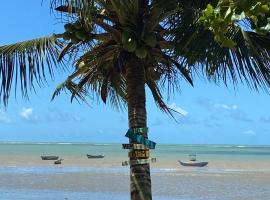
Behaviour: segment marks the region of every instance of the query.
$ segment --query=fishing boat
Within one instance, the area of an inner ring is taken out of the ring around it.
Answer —
[[[63,159],[58,159],[60,160],[57,160],[53,163],[56,164],[61,164]]]
[[[41,159],[44,160],[58,160],[59,156],[41,156]]]
[[[196,156],[197,155],[191,154],[193,155],[189,155],[189,159],[190,157],[189,161],[179,161],[181,160],[177,161],[183,166],[199,167],[203,167],[207,165],[209,163],[204,161],[204,162],[197,161]]]
[[[203,167],[207,165],[209,163],[207,162],[198,162],[194,161],[196,162],[192,161],[186,162],[181,161],[177,161],[183,166],[188,166],[199,167]]]
[[[104,155],[93,155],[87,154],[87,157],[90,158],[104,158],[106,156]]]

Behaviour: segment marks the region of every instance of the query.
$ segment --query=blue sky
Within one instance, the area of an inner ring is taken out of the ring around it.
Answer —
[[[239,85],[237,90],[211,84],[197,78],[193,89],[185,81],[181,81],[181,91],[172,96],[166,103],[183,114],[182,116],[176,116],[178,123],[159,111],[155,105],[151,96],[148,91],[147,104],[149,135],[150,139],[159,143],[210,144],[270,144],[270,109],[269,104],[270,96],[262,92],[251,91],[243,85]],[[11,98],[8,108],[0,107],[0,141],[31,141],[74,142],[98,142],[102,143],[113,142],[119,143],[128,141],[124,136],[128,126],[126,111],[117,111],[99,102],[94,102],[89,106],[84,104],[70,103],[69,95],[63,94],[50,103],[51,96],[57,85],[67,77],[68,73],[57,72],[55,81],[48,81],[48,85],[41,88],[37,88],[37,92],[30,94],[30,101],[24,100],[19,96]],[[37,0],[22,1],[18,0],[1,2],[0,21],[1,25],[0,38],[0,45],[47,35],[63,31],[62,26],[49,11],[48,0],[41,6],[41,1]]]

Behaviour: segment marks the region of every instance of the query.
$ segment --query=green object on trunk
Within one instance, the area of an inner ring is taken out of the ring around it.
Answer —
[[[148,149],[145,145],[141,144],[122,144],[122,148],[125,149]]]
[[[134,141],[140,144],[142,144],[149,148],[150,149],[155,149],[155,147],[156,143],[150,140],[149,140],[143,136],[141,135],[136,134],[133,129],[129,129],[125,136]],[[138,134],[138,131],[137,132]]]

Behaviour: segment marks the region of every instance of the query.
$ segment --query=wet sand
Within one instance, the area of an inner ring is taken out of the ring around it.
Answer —
[[[64,170],[50,169],[52,173],[48,173],[48,167],[45,167],[38,171],[33,168],[23,171],[18,172],[7,171],[4,173],[0,173],[0,191],[4,190],[6,195],[12,196],[16,199],[23,196],[23,193],[29,192],[24,199],[57,199],[51,195],[57,192],[59,199],[93,199],[100,198],[104,195],[109,195],[105,198],[109,200],[120,199],[128,199],[129,191],[129,176],[128,171],[124,172],[108,172],[96,171],[80,172],[76,171],[70,172]],[[230,200],[234,199],[241,200],[252,200],[256,199],[265,200],[269,200],[270,192],[269,188],[270,182],[270,172],[225,172],[227,173],[200,171],[153,171],[152,176],[152,180],[154,199],[161,199],[166,196],[169,199],[190,200],[209,199]],[[39,190],[39,198],[33,198]],[[77,198],[71,196],[77,193]],[[45,191],[50,191],[49,193]]]
[[[236,160],[208,159],[209,164],[206,168],[210,170],[219,169],[230,171],[243,171],[241,170],[248,171],[270,171],[270,160]],[[100,168],[122,167],[121,165],[122,161],[128,160],[128,158],[124,156],[113,157],[107,157],[100,159],[89,159],[85,156],[59,156],[64,159],[61,165],[63,167],[67,166],[67,167],[71,166],[86,167],[102,167]],[[19,155],[21,156],[11,155],[13,156],[7,155],[0,155],[0,167],[9,167],[16,166],[20,167],[27,166],[54,166],[54,161],[50,160],[49,161],[43,160],[38,156],[29,155],[29,156],[23,155],[25,156]],[[151,164],[151,168],[162,169],[166,169],[183,170],[190,169],[180,165],[176,159],[167,159],[157,158],[157,162]]]
[[[61,199],[66,200],[94,200],[98,199],[111,200],[125,200],[129,199],[129,166],[125,167],[121,166],[122,161],[127,160],[127,152],[116,151],[114,146],[102,146],[102,148],[108,148],[105,158],[101,159],[88,159],[82,152],[91,152],[88,145],[82,146],[83,150],[79,149],[76,153],[70,154],[74,147],[73,145],[47,146],[44,151],[44,146],[33,145],[29,145],[29,152],[20,152],[17,147],[7,151],[13,145],[3,145],[0,157],[0,199],[11,200],[57,200]],[[151,170],[153,197],[154,200],[263,200],[269,200],[270,194],[270,161],[267,148],[263,148],[258,150],[263,155],[250,154],[250,148],[247,152],[238,153],[237,157],[232,153],[230,147],[229,153],[224,155],[222,151],[216,154],[200,154],[199,159],[202,161],[209,161],[209,165],[203,168],[183,167],[178,163],[177,159],[186,160],[187,158],[186,153],[179,154],[177,149],[172,152],[166,150],[169,148],[174,148],[165,146],[163,151],[155,152],[151,155],[157,158],[157,162],[151,165]],[[54,161],[45,161],[40,158],[41,152],[51,152],[47,150],[49,149],[53,152],[63,152],[58,155],[64,159],[62,165],[54,165]],[[94,146],[95,152],[103,152],[95,146]],[[21,150],[26,150],[25,145],[22,145]],[[65,151],[59,151],[65,147]],[[215,152],[215,147],[211,147]]]

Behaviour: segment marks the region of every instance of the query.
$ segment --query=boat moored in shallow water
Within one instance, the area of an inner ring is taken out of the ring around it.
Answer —
[[[196,156],[195,154],[191,154],[193,155],[189,155],[189,161],[179,161],[181,160],[177,161],[183,166],[199,167],[203,167],[207,165],[209,163],[204,161],[204,162],[197,161]]]
[[[185,162],[181,161],[177,161],[183,166],[188,166],[199,167],[203,167],[207,165],[209,163],[207,162],[203,162],[191,161]]]
[[[64,159],[60,159],[58,160],[57,160],[53,163],[56,164],[62,164],[62,160]]]
[[[59,156],[41,156],[41,159],[44,160],[58,160]]]
[[[104,155],[93,155],[87,154],[87,157],[90,158],[104,158],[106,156]]]

